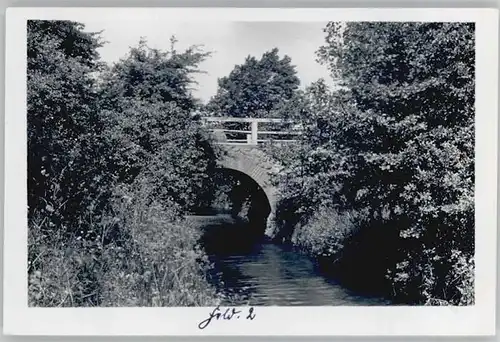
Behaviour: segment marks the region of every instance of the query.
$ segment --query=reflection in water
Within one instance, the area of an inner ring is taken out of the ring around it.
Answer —
[[[376,298],[369,298],[357,295],[347,290],[334,281],[327,278],[319,272],[314,262],[308,257],[290,248],[265,241],[260,241],[248,234],[248,226],[226,221],[217,223],[213,221],[205,225],[206,232],[204,241],[205,247],[214,266],[211,278],[214,284],[230,298],[224,305],[257,305],[278,306],[301,305],[309,306],[340,305],[388,305],[387,301]]]

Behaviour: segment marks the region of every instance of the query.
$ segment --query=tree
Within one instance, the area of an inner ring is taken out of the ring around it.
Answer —
[[[182,110],[192,110],[198,102],[191,94],[191,87],[195,82],[193,75],[201,72],[198,67],[201,62],[210,56],[210,52],[203,52],[199,46],[193,46],[181,53],[175,50],[176,39],[172,36],[170,51],[149,48],[143,38],[136,47],[131,48],[129,54],[111,67],[104,76],[103,85],[105,99],[103,103],[105,107],[120,107],[127,106],[127,99],[137,99],[151,103],[162,102],[175,102]]]
[[[295,206],[306,212],[306,219],[321,207],[333,208],[339,212],[357,213],[359,230],[355,254],[365,255],[358,265],[374,259],[374,253],[381,255],[375,276],[386,279],[387,290],[403,301],[431,303],[437,299],[459,304],[470,303],[473,297],[472,277],[474,240],[474,25],[465,23],[329,23],[325,29],[327,43],[318,51],[319,61],[327,64],[334,78],[341,81],[343,89],[330,94],[317,86],[311,89],[301,116],[305,132],[302,143],[303,155],[285,172],[283,184],[298,190],[287,190],[289,194],[300,192],[305,200],[295,197]]]
[[[290,57],[286,56],[280,59],[277,48],[263,54],[262,58],[259,60],[254,57],[248,56],[242,65],[237,65],[229,75],[218,80],[219,86],[217,94],[212,98],[207,106],[208,110],[218,116],[247,117],[262,117],[269,116],[271,111],[292,97],[300,82],[296,74],[295,68],[291,63]]]
[[[102,208],[105,204],[105,198],[109,192],[112,182],[103,171],[106,170],[106,161],[103,155],[107,148],[101,135],[102,129],[99,113],[95,79],[92,75],[102,69],[98,59],[97,49],[101,44],[98,34],[84,32],[81,24],[68,21],[28,21],[28,33],[27,122],[28,144],[28,202],[30,219],[35,214],[45,217],[61,230],[79,231],[85,219],[83,213],[89,208]]]
[[[358,162],[358,170],[353,178],[357,191],[350,196],[351,203],[377,209],[372,215],[396,226],[404,249],[399,262],[389,273],[389,277],[401,286],[398,290],[410,296],[422,296],[423,300],[431,300],[436,297],[458,303],[467,296],[460,292],[471,293],[471,288],[465,289],[450,285],[450,279],[460,283],[462,274],[453,274],[458,256],[471,264],[474,253],[474,109],[475,67],[474,54],[474,25],[466,23],[359,23],[342,26],[331,24],[326,28],[328,44],[320,50],[320,58],[342,77],[359,112],[356,122],[350,129],[345,143],[353,147],[362,157]],[[416,283],[420,285],[419,294],[412,293]]]
[[[28,21],[28,28],[28,255],[28,301],[30,306],[168,305],[193,305],[213,302],[216,293],[206,282],[204,273],[208,268],[204,253],[198,246],[199,230],[180,219],[198,202],[209,179],[209,172],[215,163],[214,150],[206,133],[190,113],[197,105],[189,90],[194,69],[204,55],[193,50],[178,54],[175,50],[164,53],[141,45],[113,67],[107,68],[99,62],[97,49],[100,45],[99,35],[85,32],[82,24],[65,21]],[[193,289],[194,296],[185,296],[188,288]],[[152,285],[152,278],[161,280]]]
[[[114,166],[121,182],[130,183],[141,173],[147,174],[155,198],[161,198],[172,208],[178,205],[183,211],[197,207],[204,198],[204,194],[210,193],[210,176],[215,167],[216,155],[208,134],[192,115],[197,103],[190,91],[194,73],[199,72],[198,65],[210,54],[201,51],[196,47],[192,47],[181,53],[177,52],[174,47],[175,39],[171,38],[172,46],[170,51],[162,51],[148,47],[145,41],[141,41],[138,46],[131,49],[130,53],[107,71],[100,86],[103,114],[107,124],[107,135],[112,145],[117,146],[118,150],[114,155]]]
[[[69,293],[72,302],[64,305],[81,305],[97,301],[97,282],[89,266],[96,258],[96,248],[86,248],[82,246],[95,236],[109,208],[109,199],[115,185],[115,178],[108,171],[108,156],[112,148],[103,136],[103,123],[100,117],[95,75],[101,70],[97,49],[101,45],[98,33],[85,33],[83,24],[67,21],[48,21],[30,20],[27,24],[27,132],[28,148],[27,152],[28,170],[28,292],[30,305],[63,305]]]

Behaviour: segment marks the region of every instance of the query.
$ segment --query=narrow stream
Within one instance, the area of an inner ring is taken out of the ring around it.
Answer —
[[[225,219],[199,217],[198,221],[211,238],[205,242],[207,252],[214,267],[211,277],[213,284],[229,298],[224,305],[306,306],[371,305],[389,305],[388,301],[382,299],[363,296],[345,289],[334,280],[321,273],[312,258],[298,252],[291,247],[275,244],[264,239],[254,239],[240,234],[242,226]]]

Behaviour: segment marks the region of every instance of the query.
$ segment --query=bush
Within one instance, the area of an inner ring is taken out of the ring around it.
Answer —
[[[473,256],[467,257],[461,252],[457,250],[453,250],[452,253],[452,260],[451,260],[453,267],[447,282],[448,282],[448,287],[452,289],[455,294],[451,301],[455,304],[462,305],[474,305],[475,301],[475,285],[474,281],[475,277],[475,262]]]
[[[303,249],[308,253],[314,256],[328,257],[333,259],[337,258],[341,254],[346,242],[352,235],[356,233],[356,228],[353,217],[350,213],[346,213],[340,214],[335,210],[328,208],[320,208],[305,224],[295,227],[291,240],[293,244]]]

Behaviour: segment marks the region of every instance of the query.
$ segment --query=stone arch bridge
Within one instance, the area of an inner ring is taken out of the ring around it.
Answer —
[[[224,153],[223,157],[219,161],[220,168],[235,171],[243,174],[253,180],[264,193],[269,206],[267,221],[268,228],[274,217],[276,206],[276,190],[271,181],[272,174],[279,170],[279,164],[268,155],[261,147],[263,143],[273,143],[280,144],[294,142],[296,137],[300,132],[297,127],[293,127],[290,123],[280,119],[252,118],[210,117],[204,117],[203,121],[209,127],[216,137],[217,144],[221,146]],[[259,126],[264,128],[259,130]],[[236,129],[233,129],[236,123]]]

